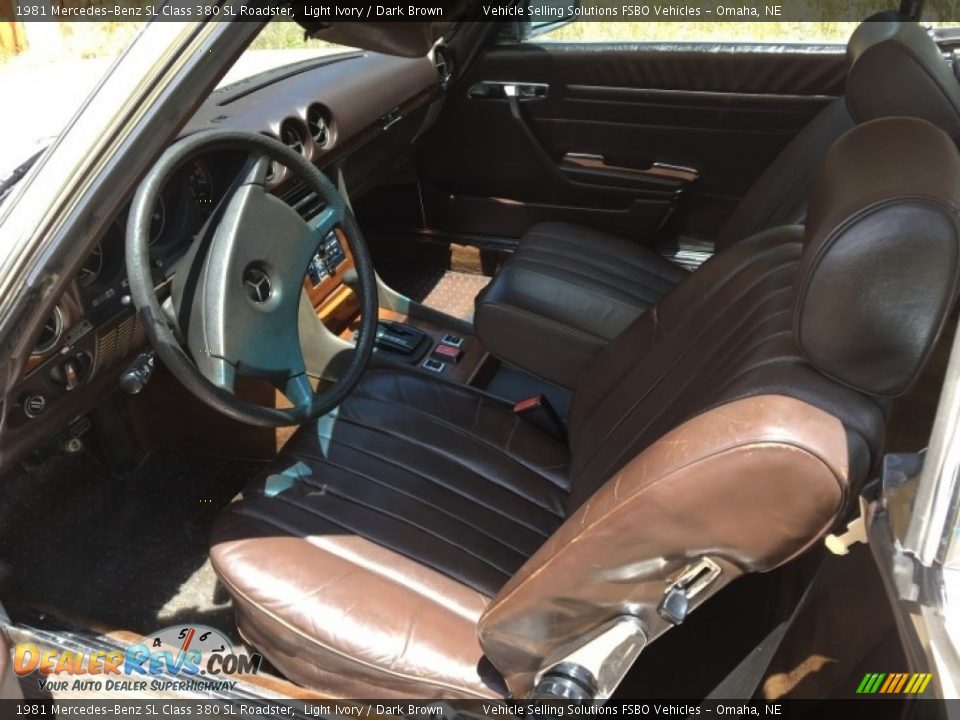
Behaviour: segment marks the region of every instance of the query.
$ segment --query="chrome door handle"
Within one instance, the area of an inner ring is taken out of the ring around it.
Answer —
[[[473,84],[468,91],[468,98],[478,100],[508,100],[514,98],[521,101],[542,100],[547,98],[549,94],[549,85],[545,83],[530,83],[503,81],[483,81]]]
[[[602,155],[590,153],[566,153],[562,159],[562,163],[587,169],[611,171],[671,179],[684,183],[691,183],[699,177],[699,171],[694,168],[656,161],[646,168],[640,168],[621,166],[608,164]]]

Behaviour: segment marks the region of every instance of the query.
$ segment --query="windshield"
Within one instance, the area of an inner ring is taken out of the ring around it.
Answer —
[[[17,97],[17,103],[8,103],[0,115],[0,136],[17,140],[0,144],[0,183],[16,180],[15,169],[50,144],[78,109],[110,66],[137,37],[145,24],[136,22],[82,22],[72,23],[25,22],[16,24],[16,34],[12,41],[0,43],[0,83],[6,97]],[[353,49],[324,41],[307,39],[302,28],[293,21],[273,20],[267,24],[255,40],[220,81],[219,86],[227,85],[257,74],[290,64]]]
[[[99,22],[70,23],[22,22],[14,25],[16,31],[10,40],[0,44],[0,84],[7,98],[17,98],[17,102],[5,103],[4,111],[0,115],[0,136],[17,141],[0,143],[0,180],[6,178],[15,168],[49,144],[74,114],[118,56],[131,44],[142,28],[143,23]]]
[[[306,38],[303,28],[295,22],[288,20],[275,19],[268,23],[253,42],[230,69],[220,82],[218,88],[257,74],[295,63],[321,56],[351,51],[355,48],[318,40]]]

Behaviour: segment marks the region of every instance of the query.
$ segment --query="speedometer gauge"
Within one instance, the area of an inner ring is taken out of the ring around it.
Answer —
[[[187,181],[189,190],[194,203],[202,212],[209,213],[213,208],[213,186],[211,174],[208,167],[203,161],[196,160],[191,164]]]

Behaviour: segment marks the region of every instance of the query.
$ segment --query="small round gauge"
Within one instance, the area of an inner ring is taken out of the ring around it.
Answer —
[[[213,628],[201,625],[188,625],[168,627],[160,630],[152,635],[144,636],[144,641],[148,641],[151,648],[159,648],[181,652],[193,650],[203,653],[229,653],[234,651],[231,641],[219,631]]]
[[[164,628],[145,636],[137,643],[127,648],[126,663],[137,667],[138,672],[144,673],[148,666],[151,673],[157,668],[170,674],[190,676],[216,675],[239,676],[257,673],[262,657],[256,653],[250,653],[240,646],[235,646],[222,632],[205,625],[184,625]]]
[[[158,198],[152,214],[151,220],[149,245],[152,245],[162,236],[166,221],[166,209],[164,200],[162,194]]]
[[[189,190],[194,203],[200,209],[205,212],[210,212],[213,208],[213,186],[212,177],[208,167],[202,160],[195,160],[190,166],[187,181]]]
[[[102,246],[98,243],[93,251],[88,257],[82,266],[78,274],[77,279],[81,287],[89,287],[99,278],[103,268],[104,260]]]
[[[59,306],[56,306],[52,314],[45,324],[34,348],[31,354],[35,356],[43,354],[53,349],[59,341],[64,328],[63,315]]]

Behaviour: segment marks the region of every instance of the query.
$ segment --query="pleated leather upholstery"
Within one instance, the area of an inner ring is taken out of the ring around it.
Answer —
[[[356,689],[356,697],[430,694],[462,698],[501,694],[497,673],[483,669],[475,625],[487,601],[559,527],[565,515],[569,449],[519,418],[504,402],[421,374],[370,371],[353,394],[335,412],[294,435],[266,475],[249,487],[214,529],[211,556],[219,576],[226,579],[236,601],[240,631],[257,647],[271,647],[270,660],[292,678],[311,686],[329,685],[331,675],[344,674],[334,685]],[[370,615],[350,612],[373,600],[379,607]],[[321,649],[329,659],[321,668],[312,659]]]
[[[768,570],[794,558],[847,518],[860,485],[880,463],[888,402],[879,389],[905,390],[928,358],[960,285],[960,156],[945,133],[925,121],[895,117],[858,126],[830,151],[814,193],[809,227],[779,227],[744,240],[716,256],[623,331],[587,368],[573,398],[566,446],[514,414],[509,404],[418,371],[371,371],[337,411],[299,430],[259,480],[221,516],[214,529],[210,558],[234,599],[240,630],[284,675],[307,686],[359,697],[473,697],[529,694],[538,668],[620,613],[639,616],[650,641],[669,628],[655,607],[670,579],[691,562],[708,556],[722,568],[722,579],[696,597],[698,603],[740,574]],[[897,353],[896,362],[884,364],[882,389],[861,378],[862,365],[829,349],[854,343],[866,359]],[[851,299],[847,285],[877,280],[869,297]],[[876,209],[882,208],[887,231],[873,232]],[[884,152],[883,161],[837,162]],[[931,268],[931,253],[945,268]]]
[[[567,223],[538,223],[525,234],[518,249],[476,301],[475,326],[486,347],[496,354],[546,379],[569,388],[575,387],[591,358],[690,273],[660,256],[652,249],[611,234]]]
[[[793,339],[793,322],[796,299],[795,285],[801,261],[803,228],[795,227],[771,230],[744,241],[712,259],[660,303],[654,310],[640,318],[594,360],[575,394],[570,419],[570,436],[573,453],[570,510],[576,508],[615,472],[646,447],[684,421],[704,411],[744,397],[761,394],[787,395],[808,402],[841,419],[849,431],[854,475],[861,478],[877,458],[883,435],[885,408],[881,402],[831,382],[806,362]]]

